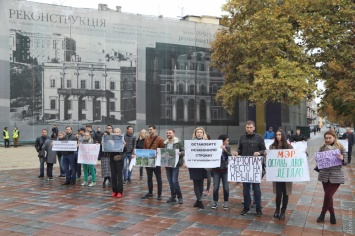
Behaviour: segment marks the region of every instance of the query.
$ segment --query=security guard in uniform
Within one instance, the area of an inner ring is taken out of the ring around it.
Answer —
[[[16,126],[13,131],[13,137],[12,135],[14,147],[18,147],[19,134],[19,130],[17,128]]]
[[[3,131],[3,135],[5,148],[9,147],[9,138],[8,127],[5,127]]]

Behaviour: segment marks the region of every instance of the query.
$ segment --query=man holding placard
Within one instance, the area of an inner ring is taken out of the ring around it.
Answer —
[[[254,134],[255,128],[255,124],[252,120],[248,120],[245,127],[246,133],[241,136],[239,141],[239,145],[236,154],[236,156],[240,155],[250,159],[253,155],[254,159],[264,155],[265,149],[266,149],[263,137],[255,133]],[[260,181],[258,182],[243,182],[244,209],[242,210],[241,215],[246,215],[250,210],[250,185],[253,188],[256,207],[257,216],[261,217],[263,215],[262,211],[261,202],[261,198]]]
[[[76,167],[74,151],[64,151],[62,152],[63,156],[63,163],[66,174],[66,181],[61,185],[70,185],[68,184],[74,185],[76,182]],[[66,134],[64,138],[64,139],[69,141],[73,141],[77,142],[77,140],[75,136],[72,132],[72,128],[71,126],[67,126],[66,129]]]
[[[178,202],[179,204],[183,204],[183,200],[181,191],[180,186],[178,180],[179,172],[179,168],[183,165],[184,161],[183,156],[184,158],[184,148],[183,143],[178,139],[180,138],[175,137],[175,131],[172,129],[168,129],[167,132],[167,140],[164,141],[164,148],[169,149],[173,149],[177,151],[178,151],[179,157],[178,163],[177,163],[176,167],[165,167],[168,181],[170,187],[171,197],[167,200],[167,204],[168,203],[176,202],[176,197],[178,198]]]

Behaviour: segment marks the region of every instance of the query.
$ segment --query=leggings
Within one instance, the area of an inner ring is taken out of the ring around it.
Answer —
[[[288,198],[289,198],[286,192],[286,183],[284,182],[276,182],[276,209],[280,209],[281,200],[282,198],[282,210],[286,210],[287,208],[288,202]]]
[[[333,201],[333,196],[337,190],[339,188],[340,184],[335,184],[328,182],[326,183],[322,182],[324,191],[324,200],[321,214],[326,214],[326,213],[329,209],[330,214],[334,214]]]
[[[193,180],[194,190],[196,198],[199,201],[201,201],[203,193],[203,186],[204,180],[202,179],[200,180]]]

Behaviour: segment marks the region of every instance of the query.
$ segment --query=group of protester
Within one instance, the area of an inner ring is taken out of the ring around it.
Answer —
[[[5,148],[9,148],[10,146],[10,137],[8,129],[8,127],[4,127],[3,133],[4,145]],[[13,144],[15,148],[18,147],[18,143],[20,134],[18,128],[16,127],[14,127],[14,129],[12,133]]]
[[[204,190],[204,181],[209,170],[213,178],[213,201],[211,208],[215,210],[218,206],[220,181],[223,186],[223,209],[228,210],[229,191],[228,176],[228,156],[262,156],[265,164],[267,155],[264,138],[255,132],[255,122],[248,120],[245,126],[245,133],[240,137],[237,150],[232,152],[227,134],[220,135],[217,139],[222,140],[220,166],[210,170],[203,168],[190,168],[186,166],[184,162],[185,151],[183,142],[176,136],[174,129],[168,129],[165,140],[157,134],[157,128],[153,125],[148,126],[148,134],[144,129],[140,131],[138,139],[133,134],[133,127],[128,125],[124,138],[124,148],[122,152],[105,152],[101,149],[100,154],[103,182],[103,187],[112,186],[112,197],[121,198],[123,194],[123,187],[125,183],[130,183],[132,173],[128,168],[130,161],[135,157],[135,149],[149,149],[158,150],[158,148],[177,149],[179,158],[176,167],[165,167],[170,189],[170,196],[166,203],[176,203],[183,204],[183,198],[179,182],[179,168],[187,167],[192,181],[196,200],[193,207],[204,209],[202,198]],[[65,132],[59,132],[54,125],[51,138],[47,137],[47,130],[42,130],[42,135],[36,139],[36,146],[40,159],[40,177],[44,177],[44,162],[47,162],[47,175],[49,180],[53,179],[52,170],[53,166],[56,162],[55,158],[57,154],[61,172],[60,178],[65,174],[65,179],[64,185],[75,184],[77,166],[75,152],[53,152],[51,142],[55,140],[76,140],[78,144],[93,143],[102,144],[102,136],[107,135],[121,135],[121,130],[117,128],[113,129],[112,125],[107,125],[103,134],[99,129],[96,133],[91,130],[93,126],[89,125],[79,130],[77,137],[72,132],[72,128],[67,126]],[[324,201],[321,213],[316,222],[324,222],[325,215],[328,210],[331,216],[330,222],[335,224],[336,220],[333,205],[333,195],[344,181],[344,174],[340,165],[319,170],[319,176],[318,180],[322,182],[324,190]],[[289,197],[292,193],[292,182],[273,182],[273,191],[276,195],[276,208],[273,217],[284,220]],[[260,183],[249,183],[243,182],[244,207],[240,215],[245,215],[250,212],[251,198],[251,187],[254,194],[253,198],[256,206],[256,215],[260,217],[263,215],[261,197]],[[162,185],[161,166],[146,167],[148,191],[141,199],[153,198],[153,173],[157,181],[157,199],[162,201]],[[347,154],[344,148],[338,141],[335,132],[329,129],[324,135],[325,143],[320,147],[320,152],[339,148],[340,154],[336,157],[342,160],[343,165],[347,164]],[[268,149],[293,149],[285,133],[279,129],[273,135],[267,137],[274,140]],[[84,173],[84,181],[81,185],[88,185],[88,175],[92,174],[92,183],[88,186],[94,186],[96,182],[96,171],[93,165],[83,165]],[[198,127],[193,132],[192,139],[201,141],[210,139],[202,127]],[[293,141],[306,141],[298,129],[293,137]],[[45,158],[41,157],[41,149],[46,151]],[[143,173],[142,167],[140,168],[140,177]]]

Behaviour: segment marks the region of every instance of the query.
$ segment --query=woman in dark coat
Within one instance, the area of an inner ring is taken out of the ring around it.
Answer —
[[[102,144],[100,144],[100,151],[99,155],[101,158],[101,172],[103,180],[103,188],[107,187],[106,186],[106,182],[108,182],[108,186],[111,187],[111,174],[110,163],[110,159],[109,155],[104,155],[104,152],[102,152]],[[104,135],[109,135],[111,134],[107,131],[104,131]]]
[[[278,218],[280,220],[284,220],[285,218],[285,212],[287,208],[289,196],[290,195],[292,194],[292,182],[273,182],[273,191],[275,195],[276,193],[276,209],[274,214],[274,218]],[[275,135],[274,142],[270,145],[269,149],[293,149],[292,145],[290,145],[287,141],[287,139],[285,133],[280,131],[277,131]],[[280,212],[281,200],[282,204],[281,213]]]
[[[193,207],[198,207],[204,210],[204,206],[202,202],[203,188],[204,179],[207,178],[207,173],[205,168],[189,168],[190,179],[193,180],[194,190],[196,198],[196,201]],[[197,127],[194,131],[192,138],[194,140],[207,140],[207,137],[205,131],[202,127]]]
[[[56,159],[57,153],[56,151],[52,151],[52,144],[57,138],[55,133],[54,132],[51,139],[47,139],[43,145],[41,149],[46,151],[46,156],[45,161],[47,165],[47,175],[48,179],[46,180],[53,180],[53,165],[56,164]]]

